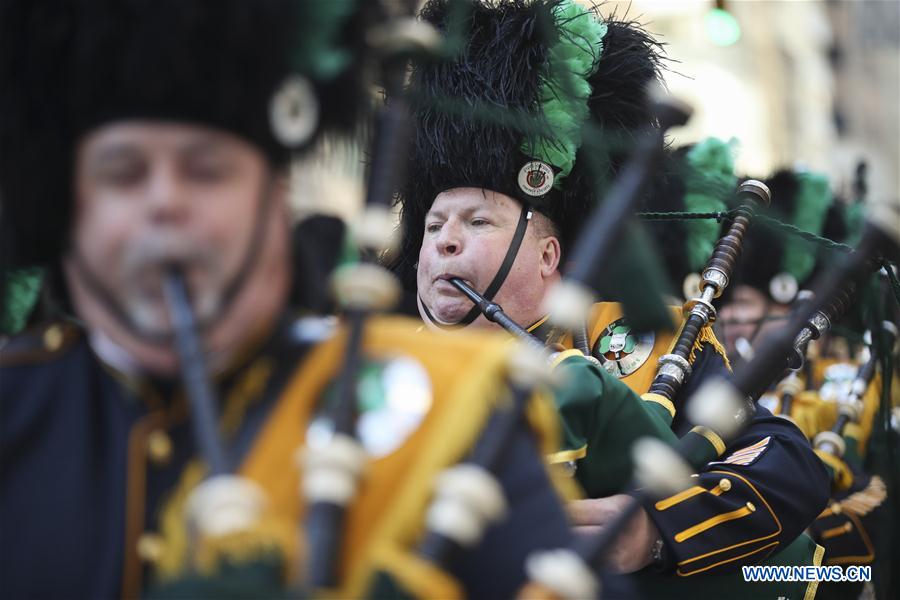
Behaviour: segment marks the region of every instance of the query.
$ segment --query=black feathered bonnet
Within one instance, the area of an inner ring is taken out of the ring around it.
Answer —
[[[439,193],[455,187],[480,187],[503,193],[545,214],[558,227],[564,252],[574,239],[581,223],[598,200],[595,181],[613,174],[631,134],[655,122],[646,100],[646,87],[660,78],[660,45],[634,23],[610,19],[601,21],[595,12],[573,5],[570,0],[502,0],[474,3],[462,19],[454,19],[452,1],[429,0],[419,15],[450,39],[461,37],[458,52],[448,60],[423,62],[415,66],[408,86],[415,125],[407,180],[399,194],[403,233],[400,254],[394,267],[409,289],[415,286],[414,267],[422,241],[426,213]],[[548,96],[565,96],[570,90],[557,75],[572,64],[565,60],[574,43],[595,59],[589,71],[572,74],[589,84],[583,100],[585,129],[589,116],[595,131],[611,149],[601,160],[608,173],[589,172],[578,141],[570,148],[573,159],[567,173],[561,173],[558,164],[549,164],[558,181],[542,195],[527,194],[519,180],[538,188],[545,174],[524,168],[543,153],[532,151],[539,146],[565,146],[568,136],[557,125],[560,115],[579,103],[559,103],[551,109]],[[594,20],[586,34],[577,19]]]
[[[798,237],[767,227],[760,223],[754,223],[745,236],[743,253],[735,276],[736,282],[756,288],[776,303],[789,304],[811,280],[820,261],[825,261],[830,257],[829,253]],[[765,214],[809,233],[828,236],[837,241],[842,240],[845,234],[842,221],[842,205],[834,200],[827,178],[822,174],[804,170],[780,169],[764,181],[771,192],[772,204]]]
[[[361,95],[355,57],[362,35],[361,9],[354,0],[221,0],[213,3],[176,0],[94,0],[76,1],[12,0],[0,4],[0,234],[5,267],[54,263],[65,249],[71,212],[72,168],[77,141],[87,132],[104,123],[125,118],[165,119],[203,124],[229,131],[258,146],[276,167],[285,165],[291,153],[309,146],[320,131],[353,125]],[[290,78],[318,100],[318,116],[310,133],[290,144],[273,129],[271,111],[274,98]]]

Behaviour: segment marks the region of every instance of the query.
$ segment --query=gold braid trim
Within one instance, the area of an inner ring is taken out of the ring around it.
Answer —
[[[575,449],[564,450],[547,455],[544,460],[550,464],[555,464],[573,461],[586,457],[587,451],[587,444]]]
[[[716,515],[684,530],[675,534],[674,538],[675,542],[680,543],[721,524],[727,522],[745,517],[755,512],[755,507],[748,501],[747,505],[732,511]]]
[[[675,413],[675,408],[673,403],[666,397],[656,393],[647,392],[641,395],[641,399],[646,402],[652,402],[660,405],[669,413],[670,419],[674,419]]]
[[[722,358],[727,369],[731,372],[732,368],[725,349],[723,345],[718,340],[713,332],[711,327],[708,325],[701,328],[697,337],[691,349],[688,359],[691,364],[695,361],[696,353],[702,350],[703,344],[709,344]]]
[[[525,416],[538,441],[539,449],[544,457],[552,454],[561,446],[561,437],[559,415],[551,396],[547,390],[539,387],[535,390],[531,400],[526,407]],[[573,478],[565,475],[561,468],[554,468],[545,458],[545,467],[555,491],[562,501],[568,501],[585,498],[583,492]],[[584,456],[587,452],[587,445],[583,448]]]
[[[553,370],[559,366],[562,362],[571,357],[575,356],[579,357],[584,358],[584,354],[579,350],[575,349],[570,349],[559,352],[553,359],[550,364],[550,370]]]
[[[205,465],[198,460],[194,460],[187,464],[181,475],[178,485],[162,503],[159,520],[163,544],[159,559],[155,562],[155,573],[160,580],[172,580],[176,578],[183,572],[187,561],[188,551],[188,536],[184,520],[185,507],[189,494],[202,480],[206,471]]]
[[[252,364],[241,376],[238,382],[230,389],[223,405],[223,410],[220,420],[220,430],[229,438],[234,437],[243,421],[247,409],[261,399],[264,389],[274,370],[274,362],[271,358],[263,357]]]
[[[663,511],[684,501],[707,491],[706,489],[700,486],[693,486],[687,489],[669,497],[661,500],[655,503],[654,508],[658,511]]]
[[[720,436],[714,431],[704,426],[695,426],[691,431],[705,438],[715,450],[718,456],[721,457],[724,453],[726,449],[726,445]]]
[[[816,544],[816,548],[814,552],[813,561],[813,565],[817,567],[821,566],[825,550],[823,546]],[[819,582],[817,581],[813,581],[808,584],[804,597],[804,600],[814,600]]]

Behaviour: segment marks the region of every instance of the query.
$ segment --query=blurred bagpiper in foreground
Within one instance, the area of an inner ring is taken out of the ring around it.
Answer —
[[[651,572],[698,577],[687,596],[704,587],[703,575],[734,571],[742,564],[761,562],[794,542],[826,504],[827,476],[799,429],[761,409],[749,428],[728,446],[715,432],[695,427],[678,408],[704,378],[729,371],[723,351],[707,325],[698,331],[682,358],[691,374],[672,398],[647,393],[657,374],[657,360],[671,348],[676,338],[668,331],[642,332],[632,328],[620,305],[608,302],[596,305],[582,333],[552,327],[544,304],[571,252],[577,235],[600,197],[597,178],[609,187],[636,139],[656,122],[645,100],[646,86],[658,79],[659,61],[655,41],[634,24],[615,19],[597,20],[594,14],[569,2],[517,2],[475,3],[464,22],[453,21],[452,3],[437,0],[426,3],[421,16],[452,38],[455,30],[465,36],[458,54],[450,60],[417,65],[410,82],[416,121],[409,181],[400,194],[405,236],[396,269],[410,290],[415,288],[422,319],[438,330],[490,325],[459,283],[501,306],[521,327],[557,349],[572,348],[560,355],[560,364],[581,363],[593,373],[592,393],[575,396],[582,404],[560,406],[566,433],[565,444],[551,460],[574,462],[575,477],[591,497],[605,484],[597,475],[612,455],[597,452],[610,428],[629,423],[593,420],[606,395],[626,395],[680,435],[697,437],[711,454],[690,490],[645,506],[608,555],[614,568],[630,572],[649,567],[637,577],[639,584]],[[580,502],[571,507],[577,523],[593,530],[610,522],[629,499],[623,495]],[[675,593],[679,578],[651,578],[654,582],[645,594]],[[798,564],[813,564],[821,555],[809,538],[802,538]],[[605,136],[602,160],[596,159],[598,132]],[[604,281],[604,289],[613,292],[625,281]],[[730,594],[740,577],[727,583]],[[747,595],[761,591],[747,585]]]
[[[352,326],[331,331],[319,321],[294,321],[287,310],[291,274],[286,167],[323,133],[352,130],[361,101],[360,54],[366,52],[368,3],[340,2],[231,1],[218,3],[117,1],[61,5],[27,0],[2,3],[0,46],[0,182],[6,269],[39,264],[51,273],[68,318],[40,324],[7,341],[0,352],[0,556],[0,588],[4,597],[195,597],[364,596],[385,582],[422,597],[509,597],[525,582],[523,559],[531,550],[568,544],[569,527],[540,457],[556,446],[554,413],[532,389],[531,370],[513,383],[509,345],[489,334],[447,337],[419,333],[404,319],[362,316],[365,300],[388,305],[393,292],[389,274],[364,264],[337,282],[340,298],[352,298]],[[491,472],[472,465],[454,468],[477,444],[481,431],[512,394],[528,413],[508,428],[502,459]],[[433,568],[414,551],[426,523],[460,536],[468,550],[445,571]],[[425,515],[436,485],[442,503]]]

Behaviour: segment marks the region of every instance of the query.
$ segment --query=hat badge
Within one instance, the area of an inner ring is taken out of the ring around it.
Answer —
[[[299,75],[290,75],[281,85],[272,98],[270,108],[270,117],[273,134],[280,143],[289,148],[296,148],[309,140],[315,132],[319,121],[319,104],[312,84],[305,78]]]
[[[554,174],[552,168],[546,163],[539,161],[528,161],[520,170],[518,176],[518,184],[521,190],[529,196],[534,197],[542,196],[549,192],[553,185],[554,181]]]
[[[776,275],[770,280],[769,287],[769,293],[773,299],[782,304],[788,304],[794,300],[799,290],[799,284],[794,276],[786,272],[781,272]]]
[[[593,347],[591,355],[598,360],[605,370],[618,378],[626,377],[639,369],[651,355],[655,342],[655,332],[640,333],[633,330],[627,320],[623,317],[612,322],[603,330]]]

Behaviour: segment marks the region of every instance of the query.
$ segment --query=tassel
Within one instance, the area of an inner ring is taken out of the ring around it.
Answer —
[[[849,496],[840,502],[842,509],[850,511],[859,516],[864,516],[882,504],[887,497],[886,486],[882,479],[878,475],[872,476],[868,484],[864,489]]]
[[[711,327],[705,325],[700,331],[691,349],[688,359],[692,365],[696,357],[696,353],[702,350],[703,344],[709,344],[713,348],[715,352],[721,356],[727,369],[731,371],[732,369],[724,347],[718,340],[714,334]]]

